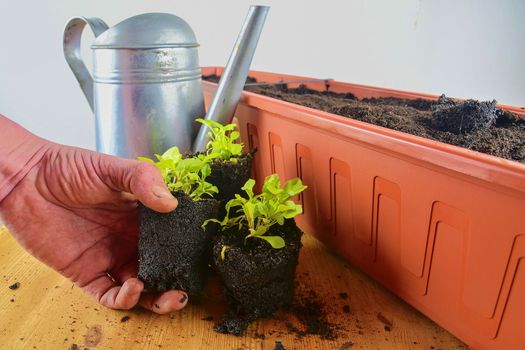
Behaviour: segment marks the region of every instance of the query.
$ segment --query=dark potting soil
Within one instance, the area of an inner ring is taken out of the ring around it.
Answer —
[[[297,292],[290,310],[296,319],[300,322],[302,329],[299,329],[290,323],[287,324],[288,331],[296,335],[296,337],[300,339],[308,335],[316,335],[325,340],[333,340],[337,339],[337,331],[341,327],[328,321],[328,313],[323,299],[319,297],[315,291],[310,289],[308,290],[303,289]]]
[[[432,101],[420,99],[412,100],[393,98],[364,99],[360,100],[351,94],[340,94],[328,91],[321,92],[309,89],[304,86],[293,89],[288,89],[285,84],[275,86],[247,86],[245,90],[278,99],[350,118],[395,130],[462,147],[468,149],[520,162],[525,162],[525,120],[515,117],[509,112],[503,111],[495,107],[496,101],[482,102],[471,100],[457,102],[443,96],[437,101]],[[219,81],[217,76],[208,76],[204,80]],[[250,78],[248,82],[253,82],[254,78]]]
[[[279,235],[287,242],[283,249],[274,249],[266,241],[255,238],[249,238],[244,245],[245,232],[239,233],[236,227],[225,231],[215,237],[213,244],[213,261],[223,281],[225,288],[225,298],[229,308],[214,329],[218,332],[239,335],[243,333],[251,322],[257,319],[270,316],[282,308],[288,308],[292,306],[293,298],[295,270],[298,262],[302,232],[295,224],[294,220],[287,220],[283,226],[273,225],[268,235]],[[225,254],[225,260],[221,260],[221,250],[224,245],[229,247]]]
[[[504,111],[496,107],[497,102],[495,100],[491,101],[481,102],[473,100],[468,100],[461,102],[446,98],[443,94],[439,99],[437,104],[432,109],[431,125],[438,130],[446,131],[450,131],[456,134],[468,134],[474,131],[486,129],[496,124],[497,120],[501,117],[505,117]]]
[[[216,161],[211,163],[211,173],[207,178],[208,182],[218,187],[219,193],[214,197],[225,204],[228,200],[232,199],[236,196],[234,195],[242,192],[241,188],[250,177],[251,173],[251,168],[253,156],[255,152],[251,152],[238,157],[236,163],[229,161]]]
[[[139,277],[145,284],[145,288],[149,291],[183,290],[191,295],[198,295],[202,290],[205,283],[206,274],[211,246],[211,238],[216,224],[207,225],[205,232],[201,227],[202,223],[207,219],[216,217],[219,207],[219,202],[213,199],[205,199],[198,201],[194,201],[187,195],[179,192],[174,194],[179,203],[177,208],[171,213],[159,213],[140,205],[139,263]]]
[[[282,343],[281,341],[275,341],[275,346],[274,350],[286,350],[286,349]]]

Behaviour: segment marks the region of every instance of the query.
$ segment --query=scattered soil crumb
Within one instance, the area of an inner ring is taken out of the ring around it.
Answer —
[[[89,328],[87,332],[84,336],[84,340],[85,346],[89,347],[93,347],[97,346],[100,342],[102,338],[103,333],[102,331],[102,327],[99,325],[94,325]]]
[[[336,330],[340,327],[328,321],[327,312],[321,298],[313,290],[309,290],[296,293],[296,297],[291,310],[294,315],[304,327],[304,331],[298,329],[290,323],[286,324],[289,332],[295,333],[298,338],[302,338],[307,335],[319,335],[321,339],[330,340],[335,340],[338,336]]]
[[[340,292],[342,293],[339,293],[339,297],[344,300],[348,299],[348,293],[344,292]]]
[[[17,290],[20,286],[20,282],[17,282],[9,286],[9,289],[13,290]]]
[[[69,350],[79,350],[79,346],[76,344],[74,343],[70,345]]]
[[[385,325],[384,328],[385,331],[390,332],[391,331],[391,327],[387,325]]]
[[[353,347],[353,345],[354,345],[352,341],[350,341],[343,343],[339,348],[339,350],[347,350]]]
[[[122,317],[120,321],[123,322],[127,322],[130,318],[131,317],[127,315],[123,317]]]
[[[275,350],[286,350],[286,349],[282,343],[281,341],[276,341],[275,344]]]
[[[351,311],[350,307],[348,305],[344,305],[343,308],[343,312],[346,313],[350,313]]]
[[[392,327],[393,325],[393,321],[384,316],[381,312],[377,314],[377,319],[379,320],[387,326]]]

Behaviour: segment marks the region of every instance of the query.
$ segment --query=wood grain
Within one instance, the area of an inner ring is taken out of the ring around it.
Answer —
[[[201,320],[210,315],[210,310],[203,306],[190,305],[180,312],[171,315],[159,316],[138,308],[130,311],[113,311],[100,306],[70,282],[32,257],[21,248],[5,229],[0,228],[0,349],[74,349],[76,345],[80,349],[243,349],[274,350],[277,341],[281,341],[286,349],[450,349],[465,349],[467,346],[372,280],[331,253],[313,238],[305,234],[298,272],[298,278],[302,288],[315,289],[329,311],[329,320],[341,327],[336,340],[323,340],[316,336],[307,336],[301,339],[287,330],[286,322],[293,322],[292,316],[283,314],[275,319],[260,321],[250,327],[246,336],[240,337],[218,334],[212,331],[213,321]],[[8,287],[18,281],[21,285],[14,291]],[[345,304],[351,309],[350,313],[342,312]],[[345,292],[349,295],[347,299],[341,298],[339,294]],[[130,319],[121,322],[126,315]]]

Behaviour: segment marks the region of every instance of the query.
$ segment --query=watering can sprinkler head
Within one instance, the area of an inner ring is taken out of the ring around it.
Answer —
[[[269,10],[269,6],[251,6],[234,46],[226,66],[219,82],[217,90],[204,119],[211,120],[224,124],[231,123],[245,83],[248,73],[267,14]],[[206,125],[201,125],[193,144],[193,152],[199,152],[204,151],[209,139]]]

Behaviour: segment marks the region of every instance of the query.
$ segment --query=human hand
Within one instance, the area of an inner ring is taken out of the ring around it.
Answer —
[[[54,144],[41,139],[16,126],[15,130],[23,140],[20,147],[35,150],[30,158],[26,156],[22,162],[25,166],[18,171],[0,169],[0,213],[15,239],[35,257],[71,280],[103,305],[115,309],[129,309],[138,304],[157,313],[163,314],[183,308],[187,302],[187,295],[180,291],[170,291],[157,294],[143,293],[144,283],[137,278],[138,248],[138,225],[137,200],[154,210],[161,212],[168,212],[176,209],[177,201],[168,191],[159,172],[152,164],[113,157],[82,149]],[[15,174],[16,181],[2,181],[2,174]],[[7,195],[2,196],[2,187],[6,183],[12,187]],[[0,125],[7,119],[0,116]],[[17,152],[4,152],[10,154]]]

